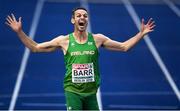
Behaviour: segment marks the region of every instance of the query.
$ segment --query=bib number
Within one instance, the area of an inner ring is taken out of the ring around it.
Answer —
[[[72,64],[72,82],[75,83],[83,83],[94,82],[95,81],[94,76],[94,70],[93,63],[89,63],[85,64]]]

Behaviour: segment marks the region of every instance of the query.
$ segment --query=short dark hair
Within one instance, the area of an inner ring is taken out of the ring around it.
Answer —
[[[74,19],[75,11],[80,10],[78,9],[85,10],[87,12],[88,12],[86,8],[82,7],[75,7],[72,11],[72,16]]]

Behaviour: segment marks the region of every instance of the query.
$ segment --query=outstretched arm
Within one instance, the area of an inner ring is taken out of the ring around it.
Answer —
[[[54,51],[58,46],[58,42],[57,42],[59,38],[56,38],[50,41],[41,43],[39,44],[34,41],[23,32],[22,27],[21,17],[19,17],[18,22],[16,19],[14,15],[12,13],[10,17],[9,14],[6,19],[6,24],[15,32],[16,32],[19,38],[27,48],[28,48],[33,52],[47,52]]]
[[[141,40],[144,36],[150,32],[152,32],[154,27],[155,27],[154,20],[153,22],[152,18],[146,23],[148,24],[144,24],[144,20],[143,18],[141,24],[141,28],[140,32],[135,35],[135,36],[124,42],[119,42],[112,40],[107,37],[104,36],[103,39],[104,37],[104,40],[102,44],[105,48],[112,50],[119,51],[128,51],[130,49]],[[100,35],[102,36],[104,35]]]

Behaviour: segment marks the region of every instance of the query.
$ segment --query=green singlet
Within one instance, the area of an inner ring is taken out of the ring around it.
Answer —
[[[81,95],[87,95],[96,94],[97,90],[99,86],[100,81],[98,63],[98,59],[99,55],[98,50],[95,43],[94,39],[91,33],[88,33],[88,40],[83,44],[81,44],[77,43],[72,33],[69,36],[69,44],[67,52],[65,56],[64,56],[66,68],[66,72],[64,80],[64,87],[65,91],[72,92]]]

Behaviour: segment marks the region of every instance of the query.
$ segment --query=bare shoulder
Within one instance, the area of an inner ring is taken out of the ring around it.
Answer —
[[[104,37],[106,36],[100,33],[96,33],[98,34],[93,34],[93,37],[99,38]]]
[[[107,37],[104,35],[99,33],[97,34],[93,34],[93,37],[95,41],[97,48],[101,47],[104,43],[107,39],[108,41],[108,37]]]
[[[58,46],[62,47],[66,46],[69,42],[69,38],[68,35],[61,35],[57,37],[56,37],[52,40],[51,41],[52,44],[56,44]]]
[[[68,38],[69,35],[61,35],[57,37],[52,40],[59,41],[63,41],[61,42],[69,40],[69,36]]]
[[[108,37],[102,34],[98,33],[99,34],[93,34],[94,39],[97,41],[103,41],[108,39]]]

